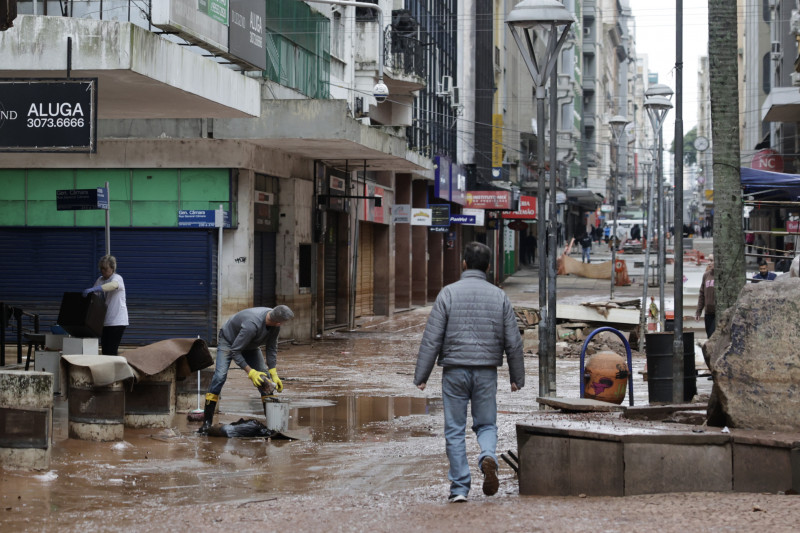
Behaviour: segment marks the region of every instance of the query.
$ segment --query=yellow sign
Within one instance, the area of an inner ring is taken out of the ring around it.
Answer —
[[[502,114],[493,114],[492,119],[492,168],[501,168],[503,161],[503,118]]]
[[[705,195],[706,201],[711,202],[713,202],[713,189],[707,189],[703,192],[705,192]]]

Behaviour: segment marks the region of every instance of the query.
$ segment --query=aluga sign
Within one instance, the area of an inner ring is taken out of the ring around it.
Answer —
[[[97,100],[97,78],[92,78],[61,79],[0,80],[0,152],[96,152]]]

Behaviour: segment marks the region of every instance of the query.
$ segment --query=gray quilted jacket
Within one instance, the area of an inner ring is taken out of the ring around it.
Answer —
[[[439,294],[430,313],[419,349],[414,379],[414,384],[427,383],[436,362],[441,366],[502,366],[504,351],[508,360],[511,382],[522,388],[525,382],[522,340],[511,303],[504,292],[487,281],[485,273],[472,269],[463,272],[460,280],[443,288]]]

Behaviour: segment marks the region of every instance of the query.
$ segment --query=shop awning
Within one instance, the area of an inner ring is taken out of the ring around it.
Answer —
[[[796,87],[777,87],[772,89],[762,105],[762,120],[768,122],[800,122],[800,90]]]
[[[588,188],[569,188],[567,191],[567,202],[579,206],[584,209],[591,210],[595,209],[603,202],[603,197],[592,190]]]
[[[794,174],[779,173],[742,167],[740,171],[741,182],[744,196],[752,196],[757,200],[780,200],[795,201],[800,199],[800,175]]]

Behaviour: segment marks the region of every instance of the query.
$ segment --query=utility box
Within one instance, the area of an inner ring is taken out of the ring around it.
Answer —
[[[63,340],[62,353],[69,355],[99,355],[99,340],[96,338],[84,338],[68,337]]]
[[[47,372],[53,374],[53,395],[61,395],[60,365],[62,353],[59,351],[36,351],[34,367],[36,371],[43,372]]]

